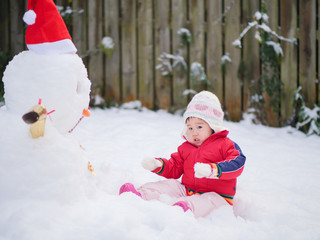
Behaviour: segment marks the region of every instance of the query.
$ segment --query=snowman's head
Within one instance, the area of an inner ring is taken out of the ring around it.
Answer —
[[[42,103],[46,108],[48,112],[55,110],[50,116],[52,123],[60,132],[65,133],[69,131],[75,127],[79,120],[83,115],[83,110],[88,108],[90,97],[90,88],[91,84],[88,78],[87,71],[80,57],[75,54],[63,54],[41,55],[35,53],[31,51],[24,51],[13,58],[13,59],[8,65],[4,73],[3,79],[5,91],[4,97],[8,111],[16,113],[22,116],[27,111],[38,102],[38,99],[42,98]]]

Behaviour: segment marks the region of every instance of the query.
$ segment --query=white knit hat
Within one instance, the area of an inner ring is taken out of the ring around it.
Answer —
[[[208,91],[202,91],[194,96],[188,105],[186,110],[183,116],[185,124],[188,117],[196,117],[201,119],[208,123],[208,124],[215,132],[219,132],[227,129],[223,125],[223,121],[224,113],[221,107],[220,102],[216,95]],[[185,127],[182,134],[185,135],[186,131],[186,127]]]

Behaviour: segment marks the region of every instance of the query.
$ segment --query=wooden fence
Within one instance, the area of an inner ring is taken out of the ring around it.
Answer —
[[[239,121],[250,106],[250,85],[261,77],[261,66],[259,44],[254,35],[254,31],[249,31],[242,40],[242,49],[237,48],[231,44],[240,36],[241,31],[253,20],[254,13],[261,10],[261,0],[56,0],[56,4],[65,7],[69,6],[73,9],[71,21],[67,25],[80,55],[88,68],[89,77],[92,82],[92,98],[98,93],[109,104],[140,100],[143,105],[151,109],[179,109],[185,107],[189,99],[182,94],[187,89],[201,90],[208,89],[215,93],[221,101],[229,119]],[[311,107],[319,102],[319,85],[318,81],[319,59],[319,0],[267,0],[266,5],[270,28],[280,36],[297,39],[297,44],[280,41],[284,56],[281,59],[280,73],[282,84],[280,109],[276,114],[269,105],[269,95],[263,94],[266,101],[265,109],[268,124],[274,126],[284,125],[292,115],[294,91],[300,86],[307,106]],[[24,38],[25,26],[21,20],[26,8],[26,0],[0,0],[0,52],[10,52],[12,56],[25,49]],[[156,66],[160,63],[157,58],[164,52],[183,57],[189,69],[183,70],[174,67],[171,75],[164,77]],[[196,84],[191,80],[190,73],[191,63],[200,63],[204,68],[208,80],[207,84]],[[112,55],[104,54],[101,48],[101,40],[106,36],[112,38],[114,45]],[[189,29],[193,41],[182,46],[177,32],[183,28]],[[223,63],[222,56],[228,56],[231,61]]]

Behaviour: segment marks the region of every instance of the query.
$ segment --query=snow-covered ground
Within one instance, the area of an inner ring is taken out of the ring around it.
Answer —
[[[25,240],[61,239],[65,240],[134,239],[140,240],[147,239],[202,239],[320,239],[320,137],[314,136],[307,137],[302,133],[288,127],[278,129],[251,124],[248,117],[239,123],[225,122],[230,131],[230,137],[239,144],[247,158],[245,170],[239,178],[234,207],[226,206],[216,211],[206,218],[195,219],[190,212],[184,213],[180,207],[173,207],[158,201],[147,202],[130,193],[118,195],[119,187],[126,182],[131,182],[138,186],[146,182],[162,180],[162,178],[143,169],[139,163],[146,156],[169,157],[183,140],[180,136],[183,124],[182,117],[162,111],[155,112],[145,109],[139,110],[116,108],[102,110],[93,108],[91,117],[84,119],[72,133],[64,135],[58,132],[48,119],[44,138],[32,139],[29,133],[29,126],[22,121],[21,116],[9,112],[3,106],[0,110],[0,190],[0,239]],[[93,166],[97,176],[92,175],[86,167],[89,160]]]

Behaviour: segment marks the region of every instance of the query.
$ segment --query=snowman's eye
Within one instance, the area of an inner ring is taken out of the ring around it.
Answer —
[[[38,121],[39,117],[39,114],[37,112],[33,111],[32,110],[31,112],[24,114],[22,118],[27,124],[32,124]]]

